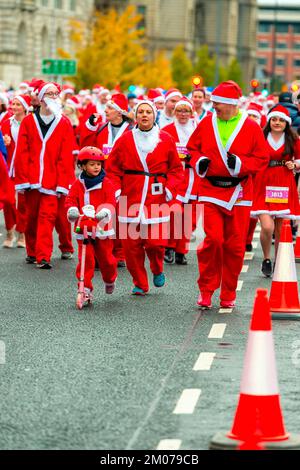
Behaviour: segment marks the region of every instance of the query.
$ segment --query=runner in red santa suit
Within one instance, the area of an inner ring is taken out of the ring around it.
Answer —
[[[242,268],[245,249],[246,232],[249,224],[250,207],[252,203],[252,175],[267,165],[267,158],[266,147],[262,131],[256,123],[249,119],[246,113],[239,110],[238,105],[239,99],[242,94],[241,90],[235,82],[229,81],[222,83],[216,87],[212,94],[212,98],[215,113],[204,118],[200,123],[188,143],[187,148],[192,157],[191,163],[199,176],[199,201],[204,204],[204,231],[206,235],[202,247],[197,251],[200,276],[198,282],[200,293],[197,304],[202,308],[212,308],[212,296],[215,290],[221,286],[220,298],[222,307],[231,308],[235,307],[236,289],[239,275]]]
[[[64,206],[64,200],[59,199],[68,194],[69,187],[75,179],[73,157],[72,152],[74,148],[74,137],[72,128],[68,119],[61,114],[61,105],[59,97],[59,85],[52,83],[48,83],[35,79],[34,84],[41,107],[23,119],[20,127],[15,158],[15,182],[17,191],[25,191],[27,218],[27,224],[25,233],[27,256],[26,261],[30,264],[37,262],[38,267],[44,269],[51,269],[50,260],[53,248],[53,229],[55,225],[58,230],[63,221],[58,219],[59,211],[57,207],[61,206],[64,222],[66,218],[66,210]],[[70,247],[67,252],[72,252]]]
[[[298,194],[294,175],[294,171],[300,171],[300,141],[298,136],[291,128],[291,120],[288,109],[280,105],[276,105],[267,115],[268,123],[264,130],[265,137],[267,141],[267,153],[269,160],[268,168],[256,174],[255,183],[254,200],[251,215],[260,219],[261,227],[261,233],[260,237],[264,258],[261,269],[264,275],[269,278],[272,274],[273,270],[270,253],[271,249],[273,232],[275,231],[275,254],[276,256],[278,246],[283,218],[287,218],[292,220],[300,219],[300,210]]]
[[[254,102],[250,102],[246,110],[249,117],[255,121],[263,129],[265,126],[267,121],[261,105]],[[257,218],[250,217],[250,221],[246,239],[246,251],[251,252],[253,248],[252,241],[254,233],[257,223]],[[255,176],[253,176],[253,185],[255,189]]]
[[[18,95],[14,97],[11,105],[13,116],[2,124],[2,131],[5,145],[7,149],[7,162],[9,170],[9,175],[13,184],[15,174],[14,165],[16,146],[20,125],[25,116],[29,111],[31,103],[31,99],[29,95]],[[7,234],[6,238],[3,243],[3,246],[7,248],[12,248],[16,239],[15,234],[15,229],[18,233],[17,247],[25,248],[25,238],[24,234],[26,226],[26,207],[24,194],[19,193],[17,197],[17,207],[15,203],[11,204],[7,203],[4,206],[4,215]]]
[[[191,101],[184,97],[175,104],[175,116],[174,123],[165,127],[164,131],[169,133],[175,140],[179,156],[181,160],[184,170],[184,180],[178,188],[178,193],[175,201],[172,205],[170,225],[170,236],[166,250],[164,260],[167,264],[171,264],[175,261],[176,264],[183,265],[187,265],[187,260],[184,254],[188,253],[188,246],[191,234],[196,226],[197,179],[195,177],[195,172],[189,163],[190,157],[187,151],[186,146],[189,139],[197,126],[195,118],[193,116],[194,109]],[[186,210],[190,204],[190,213]]]
[[[106,123],[98,122],[97,115],[95,114],[91,115],[81,136],[81,145],[91,145],[96,147],[103,151],[107,160],[111,151],[118,140],[124,133],[132,129],[132,121],[128,114],[128,101],[126,96],[121,93],[116,93],[107,103],[105,109]],[[117,222],[116,227],[116,237],[114,240],[114,255],[118,261],[118,267],[125,267],[124,254],[119,236],[119,228]]]
[[[0,151],[0,211],[3,207],[3,205],[9,203],[9,204],[13,204],[15,203],[15,199],[14,188],[12,183],[9,177],[7,164],[4,157],[2,153]]]
[[[106,166],[108,176],[116,184],[117,194],[121,194],[119,206],[119,218],[122,240],[127,267],[133,279],[134,287],[132,294],[137,295],[145,295],[149,289],[148,278],[144,263],[146,253],[150,261],[150,268],[153,274],[153,282],[156,287],[162,287],[166,281],[163,271],[163,261],[166,242],[163,231],[168,228],[163,226],[169,222],[169,208],[167,201],[176,197],[177,188],[183,177],[183,169],[177,153],[174,141],[170,135],[160,130],[155,123],[156,115],[156,107],[151,101],[143,100],[137,104],[135,111],[137,125],[134,129],[126,133],[118,140],[111,153]]]

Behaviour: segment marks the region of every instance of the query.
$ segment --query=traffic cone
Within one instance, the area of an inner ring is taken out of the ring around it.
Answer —
[[[268,299],[268,291],[264,289],[257,289],[244,363],[240,396],[232,428],[229,433],[216,433],[210,444],[210,448],[222,450],[252,447],[257,450],[262,444],[264,449],[300,449],[300,436],[290,436],[285,430],[281,409],[277,378],[274,347],[271,325],[270,311]]]
[[[300,319],[300,305],[299,301],[297,277],[291,228],[289,220],[284,220],[281,231],[280,238],[271,288],[269,301],[270,303],[270,310],[274,319]]]
[[[300,223],[299,223],[297,231],[296,242],[294,248],[295,260],[297,263],[300,262]]]

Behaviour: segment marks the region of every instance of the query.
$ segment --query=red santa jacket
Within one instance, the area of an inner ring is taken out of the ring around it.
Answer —
[[[230,210],[235,204],[251,206],[253,197],[252,175],[267,166],[268,162],[268,153],[263,133],[257,123],[248,118],[247,114],[243,112],[242,117],[224,148],[218,130],[216,114],[210,115],[204,118],[200,123],[191,137],[188,143],[187,148],[192,157],[191,164],[195,169],[199,176],[199,201],[203,201],[210,202]],[[218,180],[218,177],[222,178],[240,178],[241,180],[236,186],[232,187],[223,186],[223,187],[216,186],[212,183],[212,179]],[[211,161],[206,174],[198,174],[198,163],[202,157],[208,157]],[[235,169],[230,169],[227,164],[227,151],[237,156]]]
[[[189,163],[190,156],[184,153],[188,151],[185,146],[181,146],[175,123],[173,123],[164,127],[164,131],[171,135],[174,139],[176,143],[178,153],[182,163],[184,170],[184,179],[181,184],[177,187],[178,193],[176,199],[182,202],[186,203],[192,200],[196,200],[198,192],[198,179],[195,174],[195,170],[194,170]]]
[[[44,194],[55,195],[59,192],[64,194],[68,193],[69,187],[73,182],[75,178],[74,173],[74,161],[72,153],[74,149],[74,137],[72,127],[68,119],[63,116],[56,117],[52,123],[45,137],[43,137],[37,118],[33,113],[24,118],[20,126],[15,158],[15,182],[17,190],[23,190],[28,188],[37,189]]]
[[[82,213],[82,207],[89,204],[95,206],[96,213],[105,208],[109,214],[109,220],[103,227],[103,223],[98,226],[96,234],[97,238],[104,238],[115,235],[115,232],[113,226],[113,216],[115,213],[116,200],[115,195],[115,189],[108,177],[105,177],[103,181],[97,185],[89,189],[86,188],[84,180],[79,177],[74,183],[71,188],[65,202],[66,208],[75,207]],[[83,234],[76,234],[76,239],[83,239]],[[76,222],[73,229],[76,230]]]
[[[15,193],[13,184],[10,179],[8,174],[8,170],[6,162],[1,152],[0,153],[0,210],[2,209],[3,203],[5,203],[14,204],[15,200]]]
[[[15,157],[16,143],[18,135],[18,129],[15,133],[12,123],[13,125],[13,116],[11,116],[11,118],[5,121],[2,126],[2,130],[3,136],[7,135],[10,137],[11,141],[9,145],[6,145],[7,151],[7,163],[9,171],[9,176],[13,177],[14,175],[14,163]]]
[[[121,136],[126,131],[130,130],[130,124],[125,121],[119,129],[118,133],[113,142],[112,128],[112,124],[108,122],[104,124],[100,122],[95,125],[96,126],[91,125],[89,121],[87,121],[81,131],[80,143],[80,147],[89,146],[94,146],[100,149],[108,156],[112,148],[116,142]]]
[[[108,175],[117,188],[117,197],[121,194],[119,202],[119,221],[124,223],[131,222],[136,223],[151,224],[165,222],[169,222],[169,207],[166,201],[176,197],[178,185],[183,181],[183,169],[176,148],[173,138],[164,131],[159,131],[159,141],[152,153],[148,153],[147,157],[143,159],[136,146],[134,136],[134,129],[129,132],[127,132],[118,140],[113,149],[107,162],[106,170]],[[127,172],[141,172],[141,174],[130,174]]]

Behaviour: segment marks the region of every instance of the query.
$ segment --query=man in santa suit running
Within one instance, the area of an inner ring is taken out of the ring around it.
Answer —
[[[199,201],[204,204],[204,231],[206,235],[202,246],[197,252],[200,277],[198,281],[200,292],[197,305],[203,308],[211,308],[212,304],[211,298],[215,290],[221,287],[220,298],[222,308],[231,308],[235,306],[236,291],[238,278],[242,268],[245,249],[246,232],[248,228],[253,189],[251,175],[267,166],[267,151],[262,131],[256,123],[247,117],[247,113],[239,110],[238,105],[242,92],[239,86],[233,80],[222,83],[216,87],[211,96],[215,112],[202,120],[188,142],[187,148],[192,157],[191,163],[199,177]]]
[[[15,186],[18,191],[25,191],[25,196],[27,216],[27,223],[25,233],[27,255],[26,262],[31,265],[36,262],[38,267],[42,269],[51,269],[50,261],[53,248],[53,229],[57,222],[58,209],[60,204],[59,198],[68,194],[69,186],[75,180],[73,151],[74,147],[74,137],[72,127],[68,119],[61,114],[61,106],[59,98],[60,86],[54,83],[48,83],[35,79],[34,84],[41,106],[34,113],[25,117],[20,126],[15,157]]]

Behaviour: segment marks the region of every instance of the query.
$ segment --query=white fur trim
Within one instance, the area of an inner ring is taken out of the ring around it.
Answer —
[[[180,106],[188,106],[192,111],[193,109],[192,103],[189,102],[185,100],[181,100],[177,102],[175,106],[175,109]]]
[[[283,119],[291,125],[292,121],[291,118],[284,113],[275,111],[273,111],[267,115],[267,121],[269,122],[272,117],[279,117]]]
[[[47,90],[48,89],[52,86],[56,86],[51,83],[46,83],[42,88],[38,94],[38,97],[40,101],[44,98],[43,97]]]
[[[246,111],[248,115],[253,115],[260,119],[261,119],[262,116],[258,111],[250,109],[251,110],[248,110]]]
[[[239,99],[228,98],[212,94],[211,97],[211,101],[215,101],[214,102],[227,104],[238,105],[239,101]]]
[[[165,97],[165,101],[167,101],[172,98],[178,96],[179,96],[181,99],[183,95],[178,91],[173,91],[173,92],[169,94],[169,95]]]

